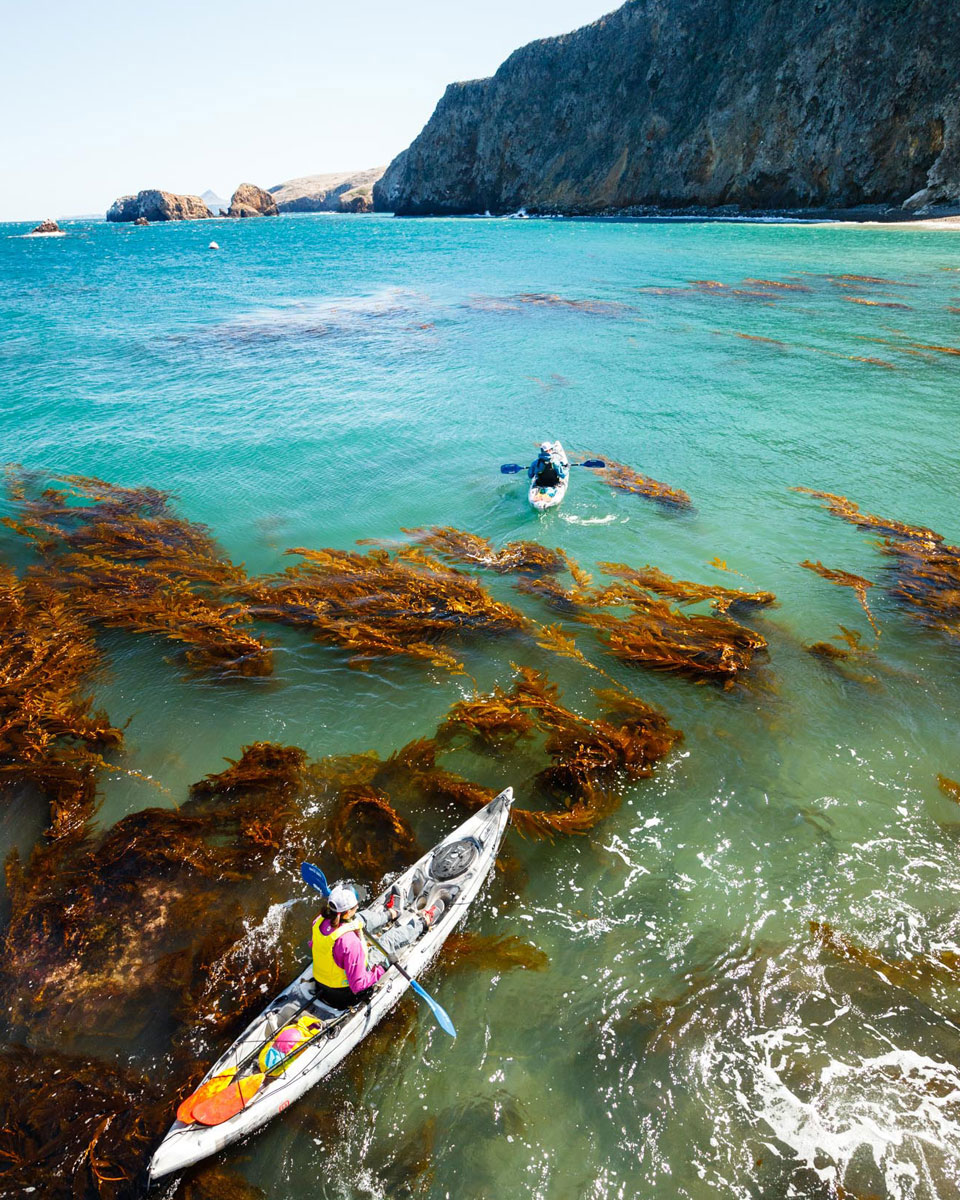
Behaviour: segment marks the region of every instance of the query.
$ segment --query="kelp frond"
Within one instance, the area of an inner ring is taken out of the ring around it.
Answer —
[[[854,591],[877,637],[881,636],[880,631],[867,601],[866,592],[874,583],[861,576],[839,569],[826,568],[819,560],[815,562],[805,560],[798,565],[814,572],[823,578],[838,586],[847,587]]]
[[[623,464],[607,459],[607,466],[596,472],[604,482],[616,490],[639,495],[655,501],[668,508],[681,509],[688,509],[692,507],[691,497],[684,491],[673,487],[642,474]]]
[[[252,613],[261,619],[276,621],[310,630],[315,640],[334,643],[352,652],[351,665],[365,666],[375,657],[401,655],[452,671],[463,669],[452,653],[436,643],[454,636],[495,635],[521,629],[526,621],[516,609],[493,599],[478,580],[415,548],[394,555],[381,548],[362,554],[330,549],[295,549],[287,552],[303,559],[281,573],[250,580],[243,590]]]

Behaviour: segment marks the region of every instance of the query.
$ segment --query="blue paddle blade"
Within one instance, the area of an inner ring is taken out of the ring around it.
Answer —
[[[502,464],[500,468],[501,473],[505,474],[516,473],[524,469],[522,465],[518,464]]]
[[[301,877],[307,884],[319,892],[326,898],[330,896],[330,889],[324,874],[320,869],[313,864],[308,862],[301,863]]]
[[[410,984],[415,993],[427,1003],[441,1028],[453,1038],[457,1037],[455,1028],[448,1014],[421,986],[417,981],[411,979]]]
[[[602,468],[606,466],[605,460],[593,459],[591,460],[586,460],[576,465],[589,468]]]

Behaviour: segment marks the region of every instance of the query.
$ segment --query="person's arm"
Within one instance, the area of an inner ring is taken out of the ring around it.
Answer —
[[[364,953],[359,934],[355,930],[338,937],[333,949],[333,959],[345,972],[350,990],[356,994],[373,985],[381,978],[385,970],[384,966],[376,966],[369,970],[364,967]]]

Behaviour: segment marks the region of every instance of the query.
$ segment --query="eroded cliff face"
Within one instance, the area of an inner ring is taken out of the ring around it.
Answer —
[[[366,212],[372,208],[372,188],[384,173],[383,166],[364,170],[300,177],[275,186],[270,189],[280,212]]]
[[[118,198],[111,206],[106,215],[106,220],[113,222],[136,222],[141,218],[148,222],[157,222],[177,220],[207,219],[213,216],[201,198],[196,196],[175,194],[155,189],[147,189],[136,194]]]
[[[373,192],[377,209],[406,214],[536,211],[589,214],[652,207],[676,209],[730,205],[756,209],[960,203],[960,23],[955,5],[943,0],[631,0],[622,8],[588,27],[518,49],[490,79],[450,85],[418,139],[392,162]]]

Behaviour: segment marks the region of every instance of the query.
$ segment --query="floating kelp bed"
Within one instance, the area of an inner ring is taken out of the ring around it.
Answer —
[[[103,712],[92,712],[92,701],[86,693],[99,660],[91,632],[53,588],[38,580],[20,581],[10,568],[0,565],[0,785],[16,782],[30,783],[48,798],[50,806],[49,836],[58,837],[79,831],[87,820],[95,803],[97,770],[104,764],[100,751],[121,745],[122,734]]]
[[[509,542],[499,550],[495,550],[491,542],[479,536],[451,527],[435,527],[427,529],[407,529],[403,531],[418,544],[427,546],[431,551],[450,561],[494,570],[499,573],[555,573],[569,565],[569,560],[563,551],[549,549],[533,541]]]
[[[606,458],[607,467],[596,471],[597,475],[612,488],[616,490],[639,495],[657,502],[668,509],[692,509],[691,497],[682,490],[661,482],[638,472],[626,465]]]
[[[378,548],[365,554],[331,549],[295,549],[287,552],[304,560],[281,573],[250,580],[242,590],[253,616],[309,630],[316,640],[339,645],[351,652],[350,665],[364,667],[375,657],[399,655],[453,671],[463,670],[455,655],[437,643],[455,636],[500,634],[522,629],[526,621],[520,612],[494,599],[476,579],[451,567],[415,546],[394,554]]]
[[[619,577],[619,582],[594,589],[565,590],[556,579],[535,579],[517,584],[522,591],[539,596],[556,612],[595,628],[613,655],[624,662],[704,680],[711,678],[727,684],[751,667],[757,653],[766,649],[766,638],[725,615],[703,616],[685,614],[660,597],[667,596],[682,606],[709,601],[718,613],[767,607],[777,600],[771,592],[755,592],[678,580],[651,566],[636,570],[622,564],[600,564],[605,573]],[[594,610],[609,607],[628,607],[631,615],[622,617]]]
[[[822,499],[830,512],[859,528],[879,535],[881,551],[892,561],[893,582],[888,584],[887,591],[895,599],[909,606],[907,611],[928,626],[960,641],[960,548],[947,544],[942,536],[926,527],[912,526],[899,521],[861,512],[858,505],[845,497],[832,493],[797,487],[792,490]]]
[[[203,526],[185,521],[172,513],[169,494],[150,488],[125,488],[81,476],[42,477],[8,468],[8,491],[20,514],[3,522],[34,543],[41,560],[28,574],[67,596],[72,610],[86,623],[161,637],[183,648],[184,658],[193,671],[217,675],[254,676],[269,674],[272,669],[269,649],[248,630],[249,614],[228,595],[244,583],[246,574],[228,560]]]
[[[545,738],[544,749],[550,761],[523,790],[538,792],[565,805],[560,811],[531,811],[514,806],[512,820],[520,832],[536,836],[586,833],[618,806],[620,781],[650,777],[656,763],[663,759],[682,735],[670,725],[664,714],[625,690],[607,689],[594,692],[602,706],[601,717],[593,719],[579,716],[561,704],[557,687],[542,673],[530,668],[516,668],[516,679],[509,693],[498,687],[491,693],[455,703],[437,732],[436,743],[443,748],[464,743],[479,752],[499,756],[505,748],[541,735]]]
[[[293,859],[306,848],[308,827],[295,796],[306,785],[305,755],[296,748],[259,743],[247,749],[239,762],[195,786],[195,796],[176,810],[150,808],[125,817],[99,837],[88,827],[81,835],[36,848],[25,870],[14,853],[6,868],[12,907],[0,970],[0,990],[8,1020],[27,1035],[40,1024],[48,1041],[69,1033],[98,1033],[115,1023],[138,1026],[147,1021],[160,992],[173,999],[194,992],[219,954],[225,953],[242,934],[239,889],[284,853]]]

